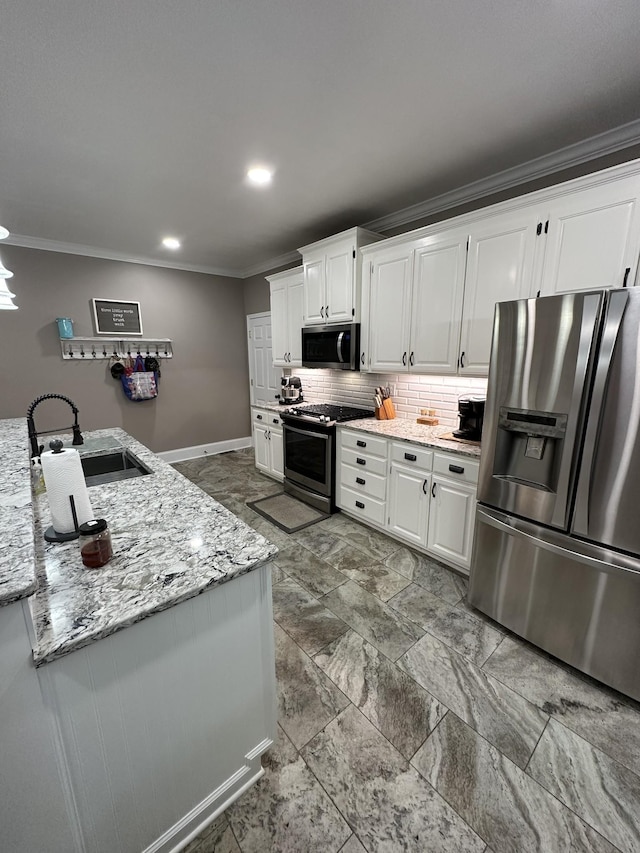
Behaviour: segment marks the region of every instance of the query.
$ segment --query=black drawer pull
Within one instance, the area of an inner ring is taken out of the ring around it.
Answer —
[[[362,465],[366,465],[366,460],[358,457],[356,459],[357,464]]]
[[[405,453],[404,458],[409,461],[415,462],[417,460],[417,456],[415,454]]]
[[[357,508],[363,509],[365,508],[365,504],[363,502],[357,501],[356,500],[355,504]]]
[[[262,420],[263,418],[263,416],[261,415],[256,415],[256,417],[258,420]]]
[[[277,424],[281,423],[279,421],[279,419],[274,418],[273,421],[273,423],[277,425]]]
[[[356,483],[360,485],[365,485],[365,479],[360,477],[356,477]]]
[[[358,447],[363,447],[363,448],[367,446],[365,441],[359,440],[356,441]]]
[[[464,467],[457,465],[449,464],[449,471],[453,473],[459,474],[463,474],[464,472]]]

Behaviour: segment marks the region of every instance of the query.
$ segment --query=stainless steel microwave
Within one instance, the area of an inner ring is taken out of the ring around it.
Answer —
[[[360,324],[346,324],[342,325],[310,326],[302,328],[302,366],[309,368],[327,368],[343,370],[359,370]]]

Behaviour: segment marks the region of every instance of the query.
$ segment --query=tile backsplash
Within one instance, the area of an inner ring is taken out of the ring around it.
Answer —
[[[302,382],[305,400],[312,402],[330,402],[361,407],[374,408],[373,396],[376,385],[390,386],[397,416],[402,418],[413,419],[418,416],[420,408],[434,408],[441,424],[453,427],[458,425],[458,397],[470,394],[480,396],[486,395],[487,379],[481,378],[403,374],[378,374],[322,369],[300,369],[287,370],[283,373],[299,376]]]

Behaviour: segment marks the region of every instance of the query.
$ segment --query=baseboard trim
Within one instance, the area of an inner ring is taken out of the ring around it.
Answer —
[[[252,446],[252,438],[249,436],[240,438],[181,448],[157,453],[160,458],[169,463],[179,462],[197,458],[204,456],[215,455],[226,452],[248,448]]]

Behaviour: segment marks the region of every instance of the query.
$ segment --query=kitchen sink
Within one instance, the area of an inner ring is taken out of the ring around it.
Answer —
[[[92,456],[81,457],[81,462],[86,482],[88,487],[107,483],[116,482],[127,479],[147,475],[153,473],[150,469],[127,449],[114,452],[110,452]]]

